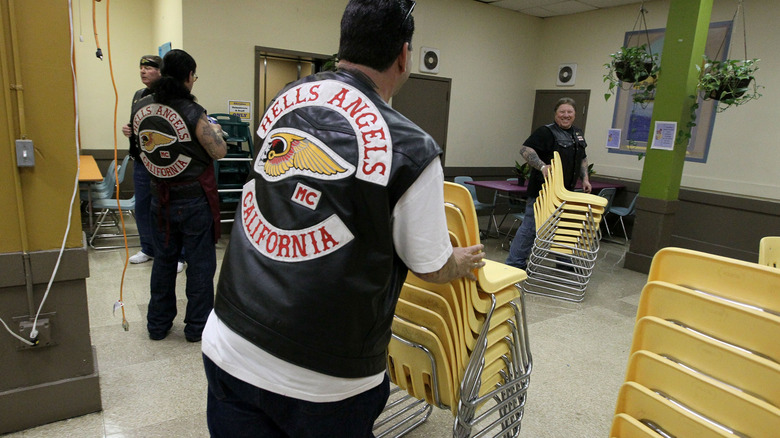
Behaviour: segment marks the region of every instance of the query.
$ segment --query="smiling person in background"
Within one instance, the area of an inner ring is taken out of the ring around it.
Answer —
[[[554,122],[537,128],[525,141],[519,152],[531,168],[527,193],[527,203],[524,218],[512,242],[506,264],[525,270],[527,266],[527,260],[532,248],[536,233],[536,228],[533,206],[549,171],[549,165],[556,151],[560,154],[565,188],[573,191],[579,178],[582,178],[582,188],[585,193],[591,193],[591,186],[588,175],[588,164],[585,149],[587,145],[581,129],[573,125],[576,116],[575,103],[573,99],[566,97],[559,100],[554,107]]]

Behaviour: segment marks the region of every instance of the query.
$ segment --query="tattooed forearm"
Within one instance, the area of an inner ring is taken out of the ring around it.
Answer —
[[[588,179],[588,163],[587,158],[582,159],[581,172],[581,179],[584,181]]]
[[[212,158],[217,159],[223,158],[226,154],[227,150],[227,146],[220,133],[215,130],[215,125],[209,123],[205,115],[198,121],[197,136],[200,143]]]
[[[521,156],[528,162],[530,166],[540,171],[545,164],[539,157],[535,150],[529,147],[525,146],[521,146],[520,151]]]

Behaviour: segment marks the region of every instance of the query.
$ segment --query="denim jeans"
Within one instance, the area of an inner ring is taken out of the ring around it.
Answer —
[[[214,286],[213,282],[216,269],[216,258],[212,215],[206,196],[192,198],[171,200],[168,209],[159,206],[159,199],[153,195],[151,205],[151,223],[155,252],[151,277],[151,294],[147,316],[147,328],[151,334],[164,335],[171,327],[177,312],[175,288],[179,255],[183,248],[187,253],[186,288],[187,301],[184,333],[187,338],[200,338],[208,316],[213,307],[214,295]]]
[[[531,251],[536,235],[536,227],[534,215],[534,204],[537,198],[527,198],[527,202],[523,220],[511,244],[509,254],[506,260],[506,264],[522,269],[526,269],[527,265],[527,260]]]
[[[151,203],[150,174],[138,158],[133,165],[133,173],[135,197],[135,209],[134,213],[138,230],[141,247],[141,251],[145,254],[151,257],[155,256],[152,234],[151,209]],[[178,261],[185,262],[183,249]]]
[[[148,256],[154,257],[154,246],[152,236],[150,209],[151,198],[150,185],[150,174],[144,166],[140,159],[135,159],[133,166],[133,175],[135,195],[135,211],[134,213],[137,225],[141,246],[141,251]]]
[[[389,380],[387,375],[379,386],[341,401],[318,403],[291,398],[261,389],[234,377],[220,368],[206,356],[202,355],[208,384],[207,415],[208,426],[211,437],[220,438],[260,437],[267,438],[283,437],[312,438],[352,437],[356,438],[373,437],[372,429],[375,421],[381,413],[389,397]]]

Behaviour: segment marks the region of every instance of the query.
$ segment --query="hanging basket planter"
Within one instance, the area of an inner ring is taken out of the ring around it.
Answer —
[[[703,99],[710,99],[719,101],[718,112],[722,111],[731,106],[738,106],[754,99],[758,99],[761,95],[758,91],[761,87],[756,84],[754,74],[758,69],[757,63],[759,59],[714,61],[710,59],[706,59],[703,67],[699,67],[699,80],[697,87]]]
[[[658,62],[658,54],[653,54],[648,51],[647,44],[635,47],[623,47],[617,52],[610,55],[612,62],[603,65],[609,70],[603,77],[605,82],[609,83],[609,93],[604,94],[607,100],[623,84],[627,84],[629,89],[635,90],[633,97],[634,102],[641,103],[651,100],[654,96],[655,80],[647,81],[657,77],[659,71]]]
[[[619,81],[627,83],[635,83],[644,81],[650,76],[654,69],[654,64],[651,62],[644,62],[640,64],[632,63],[628,61],[615,61],[614,66],[615,76]]]
[[[707,98],[720,101],[720,100],[727,101],[737,99],[745,95],[753,78],[742,78],[731,77],[727,78],[723,78],[719,87],[715,90],[711,90],[707,96]]]

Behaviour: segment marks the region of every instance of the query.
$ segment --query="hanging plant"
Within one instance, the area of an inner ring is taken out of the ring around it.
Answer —
[[[759,88],[764,88],[756,84],[754,74],[758,69],[759,59],[731,60],[718,61],[705,58],[703,67],[696,65],[699,72],[699,80],[696,88],[702,95],[702,99],[711,99],[719,101],[717,111],[721,112],[732,106],[738,106],[762,96],[759,92]]]
[[[606,101],[616,92],[617,88],[621,87],[621,83],[628,84],[628,89],[632,88],[636,91],[633,97],[634,102],[643,103],[653,98],[656,86],[656,81],[659,71],[658,54],[652,54],[648,49],[647,44],[635,47],[622,47],[618,52],[610,54],[611,62],[604,64],[608,71],[603,77],[604,82],[609,83],[609,92],[604,95]]]
[[[643,0],[632,32],[636,30],[641,19],[640,30],[644,28],[644,33],[647,40],[646,44],[628,47],[623,47],[617,52],[610,54],[611,61],[603,66],[608,69],[602,79],[609,84],[608,92],[604,96],[606,101],[624,84],[628,85],[625,90],[635,89],[632,100],[636,103],[645,104],[654,98],[657,77],[659,72],[659,57],[657,53],[653,54],[649,45],[650,41],[645,18],[647,11],[644,6]]]

